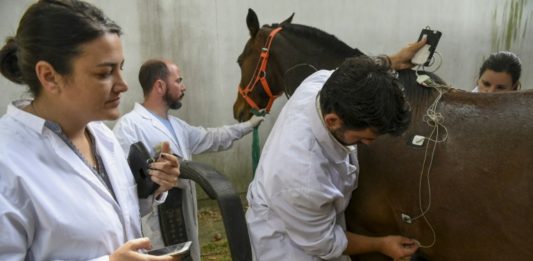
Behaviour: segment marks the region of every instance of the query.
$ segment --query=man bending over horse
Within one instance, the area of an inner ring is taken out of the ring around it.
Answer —
[[[335,71],[320,70],[305,79],[283,108],[265,144],[255,177],[249,187],[247,198],[249,205],[246,216],[255,257],[259,260],[345,260],[350,255],[372,252],[379,252],[395,259],[407,257],[413,254],[418,248],[416,241],[405,237],[395,235],[372,237],[346,231],[344,213],[358,179],[357,145],[370,143],[383,134],[399,135],[407,129],[410,119],[409,107],[404,97],[401,85],[390,69],[403,69],[413,67],[409,60],[426,41],[422,40],[403,49],[395,55],[372,58],[364,56],[349,58]]]
[[[198,154],[209,151],[217,151],[229,149],[234,142],[252,131],[255,126],[259,125],[263,118],[256,116],[246,122],[218,128],[207,128],[192,126],[180,119],[167,114],[170,109],[179,110],[186,89],[178,66],[170,61],[158,60],[147,60],[140,69],[139,79],[144,95],[144,102],[140,104],[136,103],[133,110],[120,118],[113,130],[124,151],[128,153],[131,144],[142,141],[152,155],[156,154],[156,147],[163,142],[169,142],[171,152],[183,159],[190,160],[194,154]],[[177,188],[182,190],[182,204],[188,240],[193,241],[190,252],[193,260],[200,261],[200,252],[198,236],[196,191],[193,182],[188,180],[180,180]],[[153,249],[162,247],[164,243],[161,235],[157,209],[157,205],[152,212],[143,218],[142,223],[143,234],[151,238]]]

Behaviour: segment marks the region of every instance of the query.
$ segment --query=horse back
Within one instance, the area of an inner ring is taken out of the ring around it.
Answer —
[[[421,102],[422,108],[417,107],[417,101],[410,101],[416,112],[409,130],[400,137],[383,137],[371,145],[360,148],[359,156],[360,168],[359,187],[353,194],[351,203],[346,213],[349,230],[370,235],[400,234],[417,239],[424,245],[435,244],[428,248],[421,248],[421,252],[432,260],[466,260],[474,258],[485,260],[530,260],[532,256],[533,212],[530,185],[533,179],[533,91],[498,94],[477,94],[455,91],[444,94],[437,107],[436,113],[442,115],[442,126],[435,128],[423,121],[429,102]],[[433,131],[432,139],[447,139],[436,144],[427,140],[420,146],[412,145],[415,135],[429,137]],[[402,214],[416,219],[410,224],[402,221]],[[419,216],[425,210],[427,214]],[[438,130],[439,137],[434,136]]]

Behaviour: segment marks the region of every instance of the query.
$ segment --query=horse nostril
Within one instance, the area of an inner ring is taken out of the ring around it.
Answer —
[[[246,119],[246,112],[245,108],[246,106],[242,104],[239,104],[239,106],[236,106],[234,111],[234,115],[235,119],[239,122],[244,122]]]
[[[235,106],[234,109],[234,119],[238,121],[238,122],[242,122],[243,120],[243,111],[240,107],[239,105],[239,107]]]

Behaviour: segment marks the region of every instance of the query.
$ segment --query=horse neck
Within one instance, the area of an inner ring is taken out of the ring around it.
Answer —
[[[354,55],[361,54],[357,49],[348,48],[334,48],[316,39],[310,39],[289,31],[282,31],[275,41],[271,51],[271,62],[274,66],[275,70],[274,77],[277,85],[284,86],[283,90],[290,96],[301,82],[308,76],[318,70],[331,70],[337,68],[346,58]]]
[[[407,70],[398,71],[398,77],[404,89],[404,93],[406,98],[410,105],[413,121],[421,120],[427,112],[430,105],[435,102],[439,95],[439,90],[434,88],[420,86],[416,81],[416,73],[412,70],[409,69]],[[433,78],[437,76],[432,75]]]
[[[306,37],[287,30],[288,31],[282,31],[279,37],[279,46],[284,49],[278,49],[283,56],[280,65],[287,69],[299,63],[307,63],[319,69],[332,69],[337,67],[348,57],[361,53],[347,46],[344,48],[340,48],[333,46],[329,46],[327,42],[321,41],[317,38]],[[338,45],[346,45],[339,41]]]

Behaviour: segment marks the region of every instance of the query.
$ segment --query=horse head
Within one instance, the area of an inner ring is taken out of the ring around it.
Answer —
[[[270,59],[271,49],[272,43],[276,35],[282,27],[278,26],[265,26],[260,29],[258,18],[253,10],[249,8],[246,21],[250,34],[250,38],[247,42],[243,51],[238,58],[238,63],[241,69],[241,80],[239,85],[237,98],[234,104],[234,118],[240,121],[245,121],[251,117],[251,109],[259,110],[262,109],[269,111],[274,99],[282,94],[283,90],[280,88],[278,71],[272,70],[272,66],[268,66],[269,60],[271,64],[274,59]],[[294,13],[291,16],[280,24],[291,23]]]
[[[260,28],[257,16],[253,10],[249,9],[246,21],[250,33],[250,37],[238,59],[238,63],[241,69],[241,78],[235,103],[233,108],[234,118],[241,122],[249,119],[252,115],[251,109],[259,110],[264,109],[268,112],[274,100],[282,94],[291,95],[302,80],[315,71],[321,69],[332,69],[338,66],[346,57],[363,54],[358,50],[350,47],[333,36],[315,28],[291,23],[294,14],[279,24],[265,25]]]

